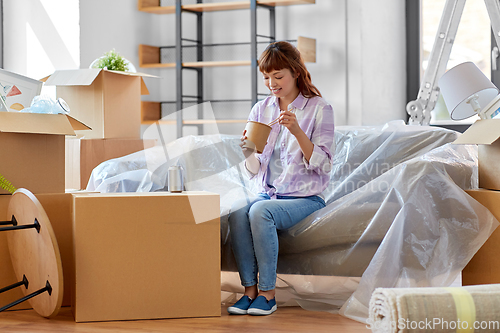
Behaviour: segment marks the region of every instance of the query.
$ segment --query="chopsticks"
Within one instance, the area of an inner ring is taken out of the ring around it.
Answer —
[[[277,117],[277,118],[273,120],[269,123],[268,122],[268,126],[272,126],[277,123],[279,122],[279,120],[280,116]],[[289,108],[289,111],[293,113],[294,108]]]
[[[268,122],[268,126],[272,126],[280,121],[279,120],[280,117],[278,116],[277,118],[273,120],[269,123]]]

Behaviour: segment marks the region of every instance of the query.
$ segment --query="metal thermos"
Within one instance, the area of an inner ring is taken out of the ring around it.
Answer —
[[[184,187],[183,180],[183,171],[181,166],[170,166],[168,170],[168,191],[170,192],[177,193],[182,192]]]

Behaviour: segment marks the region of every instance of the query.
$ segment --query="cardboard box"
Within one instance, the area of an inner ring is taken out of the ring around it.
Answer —
[[[25,188],[34,193],[63,193],[65,189],[64,165],[65,161],[65,135],[75,135],[75,130],[88,129],[89,127],[68,116],[60,114],[41,114],[10,112],[0,112],[0,151],[2,155],[0,159],[0,174],[17,188]],[[0,193],[8,193],[7,191],[0,188]]]
[[[72,311],[77,322],[141,319],[220,316],[220,231],[219,220],[220,208],[219,195],[206,192],[186,192],[180,193],[153,192],[143,193],[73,194],[74,261],[75,265],[72,303]]]
[[[65,157],[66,169],[66,189],[85,189],[89,180],[93,169],[101,163],[111,159],[120,157],[155,146],[156,140],[128,139],[80,139],[67,137],[65,144],[66,153]]]
[[[478,144],[478,157],[479,187],[481,188],[495,190],[500,190],[500,119],[489,119],[487,120],[478,120],[465,131],[454,143],[457,144]]]
[[[469,262],[462,272],[462,285],[491,284],[500,283],[500,227],[498,227]],[[484,206],[500,221],[500,192],[482,189],[472,190],[465,191]]]
[[[58,194],[37,194],[36,196],[42,205],[48,216],[57,239],[63,267],[64,293],[62,306],[71,306],[71,281],[73,281],[72,273],[74,269],[73,258],[73,245],[71,216],[72,194],[60,193]],[[7,232],[0,232],[0,267],[2,268],[0,272],[0,289],[19,281],[16,277],[13,268],[7,242]],[[16,300],[20,299],[24,296],[21,288],[17,288],[0,294],[0,307],[11,303]],[[7,214],[7,210],[11,195],[0,195],[0,220],[8,220]],[[14,310],[31,308],[28,302],[24,302],[10,309]]]
[[[71,114],[90,126],[93,130],[82,132],[85,138],[140,138],[141,114],[141,96],[149,93],[143,80],[145,76],[154,77],[146,74],[96,69],[81,69],[77,70],[62,70],[54,72],[51,76],[43,79],[47,85],[55,85],[57,97],[64,99],[70,107]]]

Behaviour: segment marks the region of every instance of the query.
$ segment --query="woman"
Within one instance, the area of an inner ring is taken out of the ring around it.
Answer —
[[[245,131],[243,132],[241,145],[246,158],[245,165],[251,179],[260,186],[260,195],[251,201],[239,201],[233,205],[229,218],[231,241],[242,284],[245,288],[244,296],[228,309],[229,314],[269,315],[276,310],[275,289],[278,252],[278,236],[277,231],[291,227],[315,211],[324,207],[325,203],[321,194],[328,185],[332,156],[330,151],[334,138],[334,119],[332,107],[322,98],[320,92],[311,82],[311,78],[297,49],[288,42],[276,42],[269,45],[259,59],[259,67],[266,85],[271,92],[270,96],[256,104],[250,113],[249,120],[268,123],[279,116],[279,122],[273,126],[266,145],[261,155],[247,148]]]

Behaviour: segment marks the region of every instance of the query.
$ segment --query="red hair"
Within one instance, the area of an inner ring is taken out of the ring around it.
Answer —
[[[263,73],[271,73],[269,72],[285,69],[289,69],[294,75],[299,74],[297,78],[297,86],[304,97],[309,98],[316,96],[322,97],[319,91],[312,83],[311,76],[306,67],[298,49],[290,43],[283,41],[280,41],[269,44],[259,58],[259,70]]]

